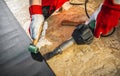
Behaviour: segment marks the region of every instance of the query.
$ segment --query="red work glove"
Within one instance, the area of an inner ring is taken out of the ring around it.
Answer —
[[[98,37],[102,34],[105,35],[106,34],[116,26],[117,26],[120,16],[120,4],[114,4],[117,3],[113,1],[115,0],[105,0],[99,13],[97,17],[96,23],[95,34],[94,32],[95,37],[100,38]]]
[[[44,18],[42,14],[42,7],[39,5],[32,5],[31,7],[30,5],[29,12],[30,10],[31,21],[29,29],[30,35],[32,39],[37,39],[39,35],[40,29],[40,27],[41,29],[44,21]]]

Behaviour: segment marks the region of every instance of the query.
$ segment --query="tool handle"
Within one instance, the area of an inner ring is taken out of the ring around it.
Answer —
[[[69,47],[75,43],[74,39],[71,37],[71,38],[64,42],[60,45],[54,50],[53,51],[54,55],[55,54],[61,53],[61,52]]]
[[[75,43],[73,42],[75,42],[73,38],[71,37],[70,39],[62,43],[59,48],[63,51],[64,50],[68,48],[69,47]]]
[[[42,26],[40,25],[42,27],[39,28],[38,37],[37,38],[33,40],[32,44],[35,45],[37,45],[38,41],[39,41],[42,30],[43,26],[43,23]]]

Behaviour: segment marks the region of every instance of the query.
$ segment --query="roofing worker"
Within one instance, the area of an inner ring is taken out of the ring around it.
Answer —
[[[96,20],[96,26],[94,32],[95,37],[99,38],[101,34],[104,35],[110,32],[113,28],[117,26],[119,21],[120,15],[120,0],[104,0],[104,3],[100,6],[98,10],[95,11],[91,17],[89,22],[93,21],[91,20]]]
[[[69,0],[30,0],[30,5],[29,10],[31,17],[30,30],[29,28],[31,38],[34,39],[38,38],[38,36],[39,28],[43,26],[42,25],[44,21],[44,19],[45,19],[51,15],[54,11],[61,7],[64,3],[68,1]]]

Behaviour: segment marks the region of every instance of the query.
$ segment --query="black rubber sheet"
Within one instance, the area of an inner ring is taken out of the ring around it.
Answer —
[[[45,60],[41,62],[37,61],[33,59],[32,58],[30,52],[28,51],[28,47],[31,41],[30,41],[29,37],[28,37],[23,29],[13,15],[7,6],[4,0],[0,0],[0,76],[55,76],[55,75],[48,65],[45,61]]]

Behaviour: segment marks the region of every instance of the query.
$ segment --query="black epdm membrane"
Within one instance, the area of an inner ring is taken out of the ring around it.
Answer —
[[[25,32],[13,15],[7,6],[4,0],[0,0],[0,76],[55,76],[55,75],[48,65],[44,59],[42,62],[41,62],[34,60],[31,56],[30,52],[28,51],[28,47],[31,42],[29,38],[26,34]]]

